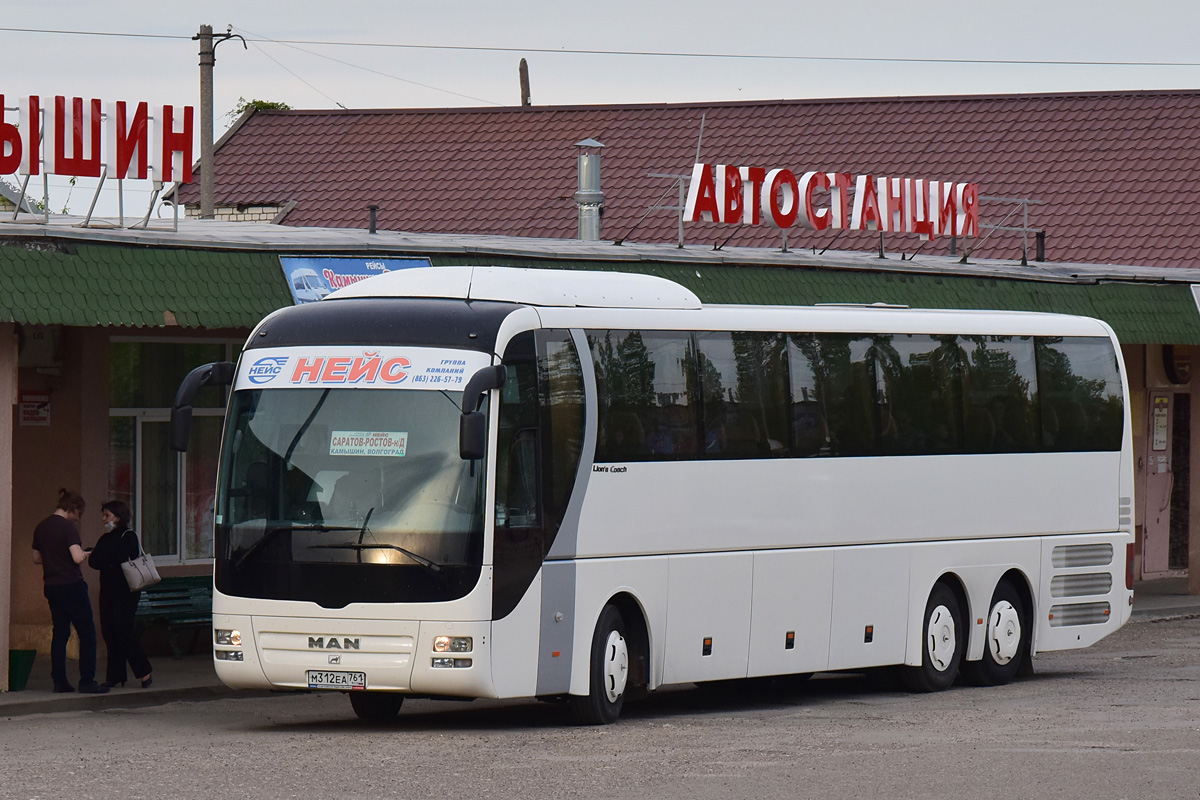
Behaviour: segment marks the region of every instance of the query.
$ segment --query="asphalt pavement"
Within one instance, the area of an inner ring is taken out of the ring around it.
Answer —
[[[180,701],[198,701],[226,697],[261,696],[268,693],[228,689],[216,676],[210,653],[186,655],[181,658],[161,655],[153,658],[153,684],[145,690],[134,680],[103,695],[53,692],[48,653],[38,652],[25,690],[0,692],[0,718],[41,713],[153,706]],[[1200,616],[1200,595],[1188,595],[1187,578],[1169,578],[1136,583],[1132,624],[1177,618]],[[78,663],[68,660],[68,676],[77,683]],[[102,642],[98,660],[99,678],[103,678],[104,653]]]

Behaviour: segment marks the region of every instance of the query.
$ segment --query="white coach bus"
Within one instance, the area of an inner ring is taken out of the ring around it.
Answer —
[[[259,323],[237,363],[202,366],[181,385],[174,419],[175,447],[185,447],[192,394],[205,383],[232,383],[220,462],[215,523],[214,657],[217,674],[229,687],[347,691],[360,718],[395,716],[405,696],[561,699],[585,724],[616,721],[625,699],[665,685],[895,665],[914,691],[944,690],[959,679],[991,685],[1011,680],[1037,652],[1088,646],[1119,628],[1131,614],[1134,491],[1127,386],[1117,341],[1108,325],[1089,318],[1018,312],[917,310],[879,306],[707,306],[679,284],[643,275],[486,267],[411,268],[365,280],[315,303],[280,310]]]

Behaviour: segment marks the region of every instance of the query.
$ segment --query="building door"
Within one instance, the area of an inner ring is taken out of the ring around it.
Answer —
[[[193,421],[193,442],[187,453],[176,453],[168,447],[169,411],[150,409],[110,416],[110,460],[109,495],[128,503],[134,515],[134,526],[140,534],[144,548],[161,561],[191,561],[212,559],[212,515],[216,467],[223,416],[220,410],[196,409]]]
[[[1174,570],[1186,569],[1190,487],[1189,475],[1190,399],[1188,395],[1165,392],[1152,392],[1150,398],[1150,413],[1146,464],[1145,523],[1143,531],[1142,570],[1143,577],[1162,576]]]
[[[237,343],[194,339],[140,339],[113,336],[109,348],[109,496],[128,503],[145,547],[160,563],[209,561],[213,558],[212,539],[215,480],[226,397],[223,387],[205,387],[195,397],[191,443],[186,454],[177,454],[168,447],[170,410],[179,384],[195,365],[235,359]]]

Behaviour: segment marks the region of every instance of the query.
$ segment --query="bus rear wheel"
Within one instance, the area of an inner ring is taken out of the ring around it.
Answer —
[[[971,683],[978,685],[1000,685],[1008,683],[1015,677],[1028,656],[1030,635],[1028,618],[1021,595],[1009,580],[1002,580],[997,586],[989,607],[983,656],[981,661],[964,663],[964,674]]]
[[[366,721],[378,722],[389,721],[397,716],[403,703],[404,696],[396,693],[382,692],[354,691],[349,693],[350,703],[357,717]]]
[[[903,666],[900,671],[901,682],[908,690],[916,692],[931,692],[944,690],[952,686],[959,674],[965,642],[961,607],[955,594],[945,583],[938,583],[934,587],[927,602],[923,624],[922,649],[922,662],[920,666]]]
[[[616,605],[608,604],[602,611],[594,633],[590,656],[589,694],[585,696],[571,696],[569,700],[571,715],[578,724],[587,725],[611,724],[617,720],[622,709],[628,680],[630,655],[624,620]]]

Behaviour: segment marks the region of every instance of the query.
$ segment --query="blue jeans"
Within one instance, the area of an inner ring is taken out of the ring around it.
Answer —
[[[69,686],[66,671],[66,648],[73,625],[79,640],[79,668],[81,684],[94,683],[97,647],[96,633],[87,584],[81,581],[70,585],[48,585],[44,587],[44,594],[49,603],[53,624],[53,630],[51,647],[52,677],[56,687]]]

